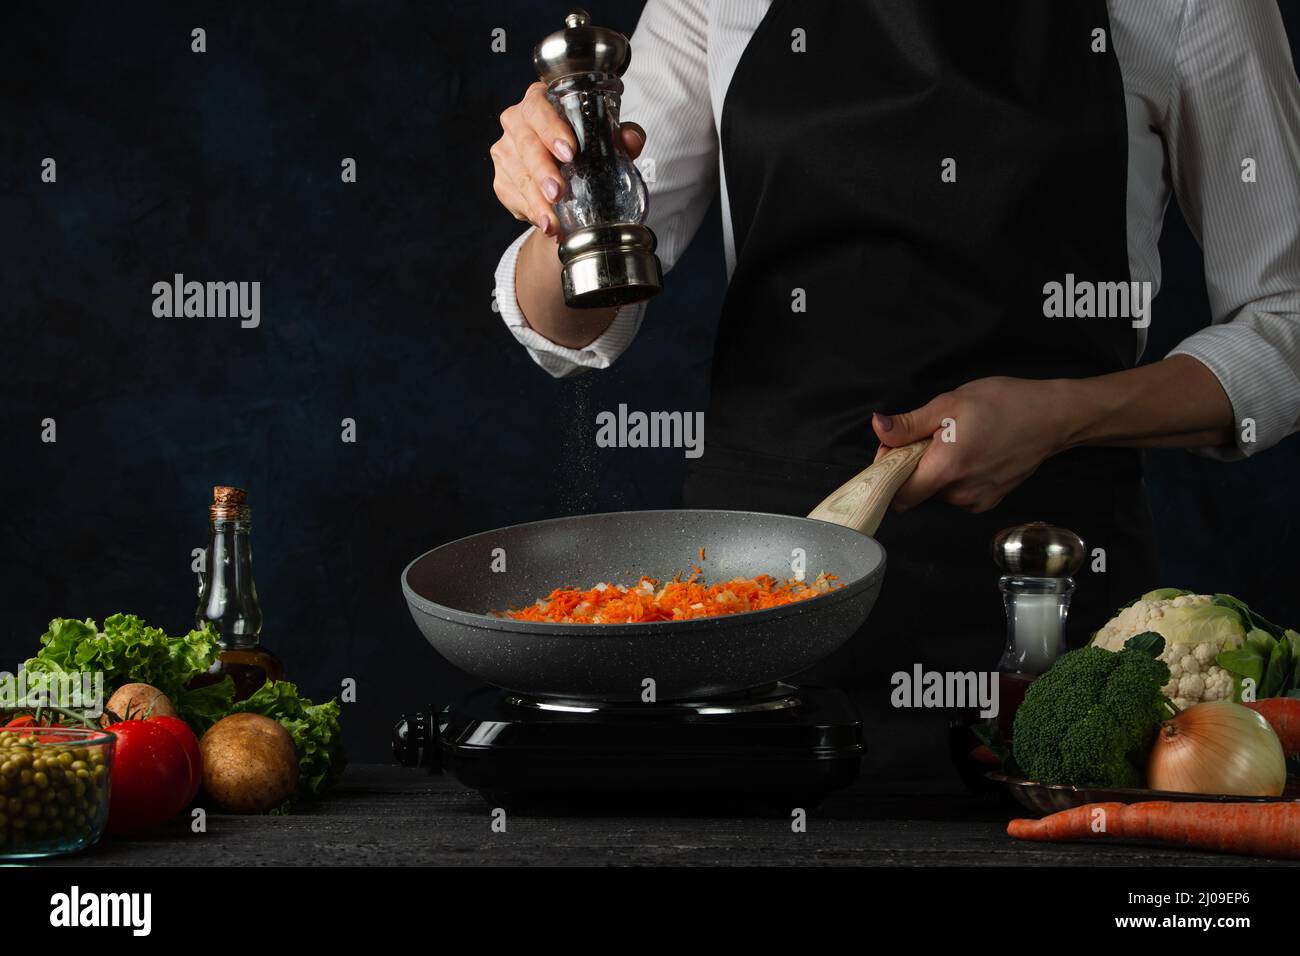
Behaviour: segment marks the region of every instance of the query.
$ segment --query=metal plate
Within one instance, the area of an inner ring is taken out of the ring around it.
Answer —
[[[1220,803],[1264,803],[1300,801],[1300,783],[1293,778],[1289,780],[1283,795],[1278,797],[1260,797],[1163,791],[1146,789],[1104,788],[1088,788],[1056,784],[1043,784],[1009,776],[1000,770],[984,774],[987,779],[1002,784],[1023,807],[1039,815],[1045,815],[1090,804],[1112,802],[1127,804],[1155,801]]]

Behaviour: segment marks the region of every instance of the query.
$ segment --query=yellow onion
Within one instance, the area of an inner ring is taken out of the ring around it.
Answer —
[[[1158,790],[1245,796],[1280,796],[1287,782],[1285,757],[1277,736],[1262,715],[1239,704],[1226,701],[1198,703],[1162,724],[1148,761],[1148,785]]]

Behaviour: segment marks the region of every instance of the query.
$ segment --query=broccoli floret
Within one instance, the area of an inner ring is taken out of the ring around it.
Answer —
[[[1156,658],[1163,648],[1163,640],[1151,640],[1157,635],[1143,635],[1117,653],[1091,646],[1065,654],[1030,687],[1014,721],[1012,746],[1015,760],[1027,778],[1040,782],[1109,787],[1141,787],[1144,783],[1146,758],[1162,720],[1172,712],[1161,688],[1169,681],[1168,665]]]

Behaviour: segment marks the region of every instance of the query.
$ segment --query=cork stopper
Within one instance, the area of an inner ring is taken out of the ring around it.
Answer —
[[[214,486],[213,491],[213,499],[210,509],[210,520],[246,519],[250,518],[251,512],[247,504],[247,495],[244,489],[231,486]]]

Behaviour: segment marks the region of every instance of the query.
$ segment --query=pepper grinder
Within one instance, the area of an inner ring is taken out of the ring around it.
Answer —
[[[623,88],[621,77],[629,65],[631,52],[628,38],[615,30],[593,26],[587,13],[577,8],[565,18],[565,28],[547,36],[534,49],[534,62],[538,75],[548,86],[548,99],[557,112],[572,125],[578,144],[573,160],[560,166],[566,192],[554,203],[560,239],[558,253],[563,266],[562,284],[566,305],[576,308],[599,308],[617,306],[648,298],[662,290],[662,269],[654,250],[658,240],[644,224],[648,208],[648,191],[643,178],[627,152],[619,132],[618,118]]]
[[[1004,673],[1015,673],[1031,678],[1047,670],[1064,650],[1064,629],[1071,596],[1075,587],[1073,575],[1082,564],[1086,551],[1084,541],[1073,532],[1040,521],[1005,528],[994,537],[991,556],[1003,572],[999,584],[1003,594],[1007,620],[1007,643],[998,668]]]

